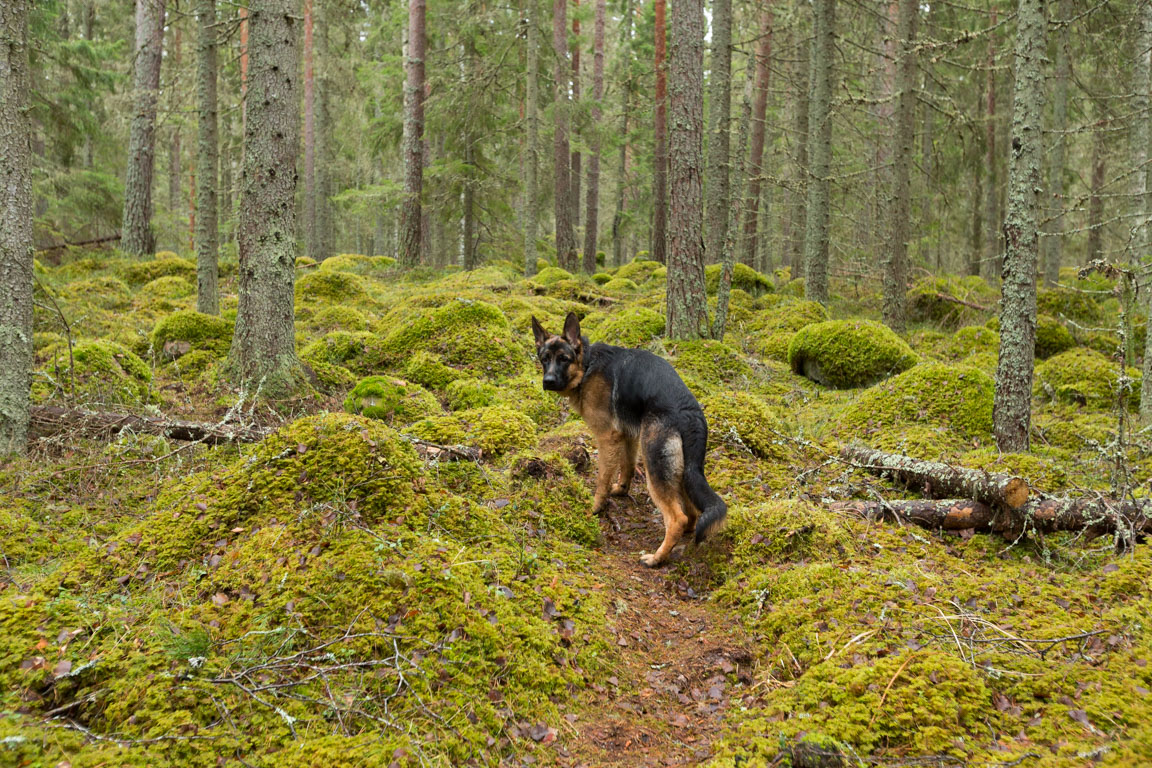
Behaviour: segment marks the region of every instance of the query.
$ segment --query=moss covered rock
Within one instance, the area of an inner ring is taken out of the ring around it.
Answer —
[[[300,353],[301,359],[310,364],[314,362],[333,364],[342,366],[356,373],[367,375],[376,373],[386,368],[386,356],[382,348],[382,340],[378,335],[368,332],[333,331],[307,345]]]
[[[596,327],[592,340],[623,347],[638,347],[645,346],[655,338],[663,334],[665,329],[665,319],[663,315],[644,306],[633,306],[617,310]]]
[[[295,294],[297,301],[342,302],[356,302],[368,298],[367,284],[364,279],[358,275],[336,270],[320,270],[309,272],[297,280],[295,286]]]
[[[788,361],[793,371],[826,386],[837,388],[851,388],[867,386],[906,370],[916,364],[917,358],[909,346],[888,327],[872,321],[838,320],[809,325],[798,331],[789,344]]]
[[[978,353],[991,353],[998,354],[1000,340],[999,333],[985,326],[966,326],[957,330],[944,346],[944,352],[950,359],[959,360]]]
[[[680,341],[666,345],[672,355],[674,367],[687,381],[709,391],[722,386],[726,389],[741,388],[753,375],[752,368],[740,351],[723,342],[710,339]]]
[[[1104,316],[1099,303],[1090,293],[1063,287],[1040,289],[1037,294],[1037,307],[1039,313],[1057,318],[1067,317],[1082,324],[1093,325],[1099,324],[1103,320]]]
[[[615,278],[628,279],[638,284],[642,283],[652,277],[654,272],[664,266],[658,262],[637,257],[637,259],[627,263],[618,268],[615,272]]]
[[[209,315],[190,310],[182,310],[166,316],[155,325],[149,338],[154,354],[176,357],[188,350],[203,350],[219,355],[226,354],[230,346],[233,332],[233,324],[218,316]],[[189,349],[180,351],[185,343]]]
[[[920,323],[932,323],[945,328],[955,328],[978,321],[996,310],[997,292],[978,276],[957,277],[953,276],[926,278],[915,284],[906,294],[909,321]]]
[[[805,300],[789,300],[781,301],[768,309],[755,313],[749,321],[749,343],[753,352],[766,358],[786,362],[788,358],[788,347],[795,333],[806,326],[827,321],[829,317],[826,309],[817,302]]]
[[[121,279],[111,276],[101,276],[75,282],[68,285],[64,292],[65,297],[71,300],[83,302],[100,308],[112,310],[122,310],[128,308],[132,301],[132,296],[127,284]]]
[[[79,343],[73,347],[71,358],[74,365],[70,365],[69,352],[65,344],[43,350],[40,357],[46,361],[41,368],[47,375],[47,380],[39,377],[34,378],[32,390],[35,399],[47,399],[51,397],[62,397],[72,402],[79,401],[84,403],[118,405],[139,405],[148,401],[152,377],[150,368],[139,357],[123,346],[114,342],[101,340]]]
[[[368,319],[361,311],[349,306],[338,305],[321,308],[308,319],[307,324],[309,328],[323,332],[328,332],[336,330],[353,331],[366,331],[370,328]]]
[[[605,291],[620,293],[630,293],[635,292],[638,288],[637,284],[632,280],[625,278],[614,278],[601,285]]]
[[[344,400],[344,409],[348,412],[398,425],[405,425],[441,412],[441,408],[435,397],[421,386],[396,378],[384,376],[370,376],[359,381]]]
[[[496,386],[477,379],[466,378],[453,380],[446,385],[445,392],[449,406],[453,411],[466,410],[495,404],[499,399],[499,390]]]
[[[1083,348],[1075,348],[1054,356],[1040,364],[1036,369],[1033,394],[1040,398],[1105,410],[1112,408],[1117,402],[1120,373],[1118,364],[1098,352]],[[1141,385],[1141,373],[1136,369],[1127,367],[1128,391],[1124,398],[1132,405],[1138,404]]]
[[[1053,317],[1041,314],[1037,316],[1035,348],[1035,357],[1039,360],[1043,360],[1077,346],[1075,339],[1067,328]],[[999,332],[999,317],[988,320],[987,327],[995,331]]]
[[[733,270],[731,287],[739,289],[754,297],[758,297],[775,290],[772,282],[769,278],[743,263],[735,263]],[[721,264],[712,264],[705,267],[705,277],[706,293],[711,294],[717,293],[723,269]]]
[[[125,281],[132,286],[139,286],[165,276],[176,276],[191,280],[195,280],[196,266],[192,261],[171,255],[165,258],[158,258],[154,260],[122,263],[117,269]]]
[[[144,298],[163,300],[176,300],[185,298],[195,295],[196,286],[190,279],[177,275],[169,275],[150,281],[139,288],[138,295]]]
[[[536,442],[536,425],[531,419],[514,409],[502,406],[471,409],[416,422],[411,425],[408,431],[417,436],[438,443],[453,445],[466,445],[479,448],[485,457],[493,457],[531,447]]]
[[[724,392],[703,398],[701,404],[709,425],[710,440],[735,443],[745,448],[756,457],[781,460],[785,454],[782,444],[783,425],[778,415],[760,399],[746,392]]]
[[[469,373],[445,365],[437,356],[425,351],[418,351],[405,361],[403,368],[404,376],[409,380],[435,391],[444,391],[451,382],[470,377]]]
[[[547,266],[539,271],[532,279],[535,282],[546,286],[550,286],[562,280],[569,280],[573,279],[572,273],[558,267],[552,266]]]
[[[406,321],[396,327],[381,340],[381,348],[392,363],[400,364],[418,351],[436,354],[446,365],[499,376],[515,375],[523,371],[530,362],[528,347],[530,339],[516,338],[505,316],[498,307],[483,301],[467,300],[450,300],[440,306],[413,308]]]

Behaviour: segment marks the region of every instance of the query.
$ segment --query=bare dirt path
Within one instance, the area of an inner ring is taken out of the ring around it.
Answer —
[[[610,520],[601,521],[605,536],[599,566],[609,610],[609,624],[623,660],[619,672],[574,714],[567,714],[556,745],[564,764],[575,766],[646,766],[695,765],[708,758],[728,712],[749,697],[754,677],[754,649],[734,615],[696,591],[706,582],[699,556],[690,548],[677,550],[672,563],[658,570],[648,569],[639,562],[639,553],[655,549],[663,535],[661,517],[638,482],[633,488],[633,499],[614,500]]]

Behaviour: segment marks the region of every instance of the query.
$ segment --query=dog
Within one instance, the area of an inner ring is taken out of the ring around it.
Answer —
[[[641,556],[642,564],[652,568],[664,563],[685,532],[693,531],[696,543],[702,542],[724,522],[728,507],[706,480],[703,469],[707,440],[707,423],[700,405],[671,365],[665,360],[645,350],[618,347],[602,343],[591,344],[581,333],[578,315],[569,312],[561,335],[551,335],[532,317],[538,361],[543,371],[543,389],[565,395],[593,433],[599,452],[593,512],[600,514],[606,509],[610,495],[628,495],[639,449],[643,458],[649,495],[662,514],[666,537],[654,553]]]

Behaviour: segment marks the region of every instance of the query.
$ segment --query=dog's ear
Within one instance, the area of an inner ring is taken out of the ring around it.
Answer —
[[[569,312],[566,318],[564,328],[564,338],[574,349],[578,349],[581,345],[581,332],[579,318],[574,312]]]
[[[549,335],[533,315],[531,318],[531,323],[536,345],[538,349],[543,346]]]

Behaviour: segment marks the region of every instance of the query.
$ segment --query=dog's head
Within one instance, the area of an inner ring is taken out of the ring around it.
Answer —
[[[532,316],[532,325],[537,351],[537,358],[541,365],[543,373],[543,389],[566,393],[578,387],[584,377],[584,362],[586,341],[581,337],[579,319],[575,313],[570,312],[566,318],[562,335],[553,335],[544,330],[536,318]]]

